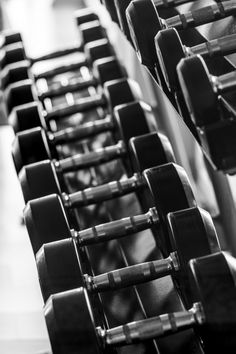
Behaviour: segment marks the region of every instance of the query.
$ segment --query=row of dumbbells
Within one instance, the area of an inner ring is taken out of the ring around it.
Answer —
[[[206,63],[210,68],[214,58],[225,55],[235,53],[235,34],[224,37],[190,47],[186,45],[186,29],[221,19],[235,14],[235,1],[226,1],[190,12],[169,18],[168,8],[190,1],[181,1],[161,2],[154,5],[151,0],[136,0],[134,1],[115,2],[111,1],[106,5],[111,13],[113,19],[120,19],[119,23],[127,36],[136,48],[142,63],[148,67],[178,109],[188,126],[195,135],[217,168],[227,173],[234,174],[236,164],[235,159],[234,136],[235,131],[234,112],[225,101],[218,97],[226,92],[234,91],[235,86],[235,71],[218,77],[209,74]],[[28,85],[16,92],[16,87],[8,92],[8,111],[12,108],[12,100],[14,95],[15,103],[19,98],[19,103],[31,101],[35,94]],[[16,80],[29,78],[28,61],[20,68],[11,68],[11,72],[5,71],[3,82],[4,88]],[[98,30],[98,20],[95,15],[92,28],[84,26],[82,33],[84,43],[96,38],[106,38],[104,31]],[[2,67],[10,62],[26,59],[23,47],[6,51],[2,61]],[[69,85],[71,90],[76,90],[94,84],[97,78],[91,78],[87,80],[74,79]],[[69,87],[61,87],[55,86],[39,95],[41,100],[54,95],[59,95],[69,89]],[[86,110],[92,103],[86,101],[83,105],[70,107],[71,112],[81,109]],[[77,47],[57,52],[54,56],[81,50]],[[31,64],[40,59],[47,59],[53,56],[46,55],[41,58],[31,58]],[[68,65],[58,68],[58,73],[69,69]],[[82,66],[82,62],[70,64],[71,68]],[[91,63],[96,57],[91,57],[89,52],[86,61]],[[58,112],[51,111],[48,119],[53,118]],[[160,15],[168,17],[161,21]],[[68,113],[69,108],[65,108],[64,114]],[[45,74],[52,75],[52,70]],[[97,104],[101,103],[98,96]],[[219,145],[226,148],[219,149]],[[172,55],[168,55],[171,49]],[[145,23],[149,24],[147,29]],[[181,30],[178,34],[177,30]]]
[[[6,89],[6,104],[13,129],[17,132],[13,146],[13,157],[27,207],[24,211],[25,222],[36,259],[42,293],[45,301],[45,317],[52,347],[54,353],[98,352],[111,346],[115,347],[155,339],[194,327],[207,353],[219,352],[235,353],[235,337],[236,306],[235,293],[235,260],[226,253],[221,252],[213,222],[209,214],[197,206],[188,178],[184,169],[176,164],[175,156],[168,138],[158,131],[156,119],[151,107],[142,101],[141,93],[136,83],[127,78],[127,74],[117,59],[108,39],[94,39],[88,44],[83,42],[86,58],[83,64],[88,66],[97,89],[95,97],[79,98],[77,102],[57,107],[50,111],[45,108],[45,99],[55,94],[39,96],[37,90],[37,77],[33,76],[33,68],[26,69],[33,81],[10,84]],[[187,310],[125,324],[115,328],[105,328],[95,320],[94,294],[151,281],[171,274]],[[120,269],[95,276],[86,272],[89,267],[84,259],[83,251],[86,246],[121,238],[150,228],[165,258]],[[143,213],[84,229],[76,229],[69,210],[97,203],[135,192],[138,196]],[[126,169],[127,178],[68,193],[64,177],[68,173],[100,164],[117,158],[121,159]],[[58,147],[99,134],[106,130],[111,130],[115,145],[106,146],[99,150],[60,159]],[[103,108],[106,115],[101,120],[80,124],[79,117],[76,125],[64,130],[52,131],[51,121],[66,120],[73,114],[91,110],[98,107]],[[113,52],[91,61],[93,50],[100,52],[100,45],[107,45]],[[39,76],[50,77],[68,70],[63,65]],[[96,34],[101,27],[97,20],[79,26],[81,30],[96,27]],[[21,89],[26,85],[33,94],[30,98],[31,103],[25,102]],[[56,96],[71,92],[71,82],[60,91],[57,85]],[[32,62],[59,56],[60,52],[32,60]],[[81,12],[81,19],[86,15],[87,22],[90,12]],[[9,73],[13,64],[5,66],[5,73]],[[60,54],[70,53],[68,49]]]
[[[229,16],[235,16],[236,5],[235,1],[219,1],[203,8],[201,3],[195,0],[194,4],[189,0],[158,1],[146,0],[120,0],[111,1],[102,1],[106,6],[112,18],[120,27],[130,42],[134,46],[143,65],[145,65],[161,86],[181,115],[186,123],[216,167],[226,173],[234,174],[236,165],[234,144],[235,128],[234,109],[231,109],[230,104],[221,96],[235,92],[235,71],[229,71],[229,66],[224,75],[219,76],[217,70],[214,69],[216,59],[236,52],[235,33],[206,42],[204,38],[191,32],[191,29],[200,25],[220,20]],[[180,6],[177,12],[173,7],[190,3],[197,9],[183,13]],[[195,37],[195,45],[191,38]],[[219,150],[219,146],[225,146]]]

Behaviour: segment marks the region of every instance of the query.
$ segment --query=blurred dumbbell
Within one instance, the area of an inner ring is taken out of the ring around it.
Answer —
[[[34,80],[24,80],[10,85],[5,92],[5,96],[6,104],[8,112],[11,112],[13,108],[29,102],[35,101],[37,100],[42,101],[46,98],[51,98],[64,95],[69,92],[77,92],[86,89],[91,86],[103,86],[105,82],[127,77],[126,71],[116,58],[112,57],[108,57],[110,58],[99,59],[95,61],[94,66],[94,78],[85,79],[77,78],[70,82],[66,85],[57,85],[42,93],[37,92],[37,87],[34,82]]]
[[[193,258],[203,256],[220,251],[217,235],[210,215],[205,211],[199,208],[192,208],[170,213],[167,218],[169,229],[169,241],[170,249],[166,251],[172,252],[167,258],[133,265],[96,276],[91,276],[82,272],[80,265],[80,261],[78,254],[75,249],[76,245],[74,240],[70,239],[44,244],[37,254],[36,258],[40,284],[43,296],[45,301],[53,294],[83,286],[90,292],[97,292],[112,291],[126,287],[154,280],[168,275],[172,275],[180,291],[181,295],[184,299],[189,297],[189,291],[187,279],[187,270],[188,262]],[[153,217],[153,211],[151,210],[143,216],[132,216],[134,230],[137,225],[138,230],[145,228],[150,228],[153,224],[158,223],[158,216]],[[128,224],[126,219],[121,219],[120,224],[121,233]],[[106,224],[100,226],[100,231],[104,230],[109,240],[109,232]],[[115,225],[117,234],[119,234],[118,220]],[[62,259],[64,262],[57,262]]]
[[[3,30],[5,31],[1,31],[0,36],[0,40],[1,44],[0,45],[0,49],[2,49],[6,46],[22,41],[22,38],[20,33],[12,30]]]
[[[28,203],[24,213],[25,221],[33,250],[35,254],[44,243],[52,242],[67,238],[73,238],[79,247],[120,238],[148,228],[152,228],[154,233],[157,233],[156,241],[165,254],[170,248],[168,237],[166,237],[167,228],[166,225],[166,217],[169,212],[180,210],[195,206],[196,203],[185,171],[179,166],[172,163],[168,163],[144,171],[140,179],[139,186],[133,186],[132,191],[130,187],[128,192],[138,192],[142,188],[146,188],[146,193],[152,197],[150,203],[155,206],[146,214],[135,217],[129,217],[120,221],[116,221],[96,227],[79,231],[70,228],[65,212],[67,208],[65,204],[57,195],[52,195],[33,200]],[[124,191],[124,185],[121,180],[120,184]],[[124,195],[119,192],[117,194]],[[114,198],[116,194],[113,192]]]
[[[107,130],[109,129],[113,132],[114,140],[118,140],[118,144],[112,147],[108,147],[102,150],[101,149],[92,153],[86,155],[90,163],[93,155],[94,164],[101,162],[107,158],[102,156],[103,152],[109,159],[122,157],[128,175],[132,174],[133,170],[130,166],[131,162],[129,158],[130,153],[128,145],[131,138],[145,134],[151,131],[151,119],[152,112],[150,107],[142,102],[137,101],[129,104],[118,106],[114,109],[113,117],[108,121],[102,122]],[[50,194],[62,192],[60,186],[61,185],[63,190],[63,175],[67,173],[81,168],[81,166],[76,164],[76,160],[77,158],[81,159],[81,155],[73,156],[70,164],[68,164],[69,159],[56,161],[46,160],[36,163],[24,166],[20,172],[19,177],[25,202],[37,198]],[[44,184],[42,185],[38,183],[39,177],[44,180]],[[123,145],[122,155],[119,146]],[[98,125],[95,129],[100,129]],[[127,154],[125,156],[125,150],[127,150]],[[100,120],[96,122],[99,124]],[[112,154],[110,157],[110,150]]]
[[[199,135],[203,148],[210,157],[216,168],[224,171],[225,173],[232,174],[236,174],[236,148],[235,144],[236,124],[234,117],[234,113],[229,107],[227,115],[222,109],[223,104],[220,104],[219,96],[224,93],[233,92],[236,88],[236,83],[235,78],[236,70],[218,77],[210,75],[206,65],[202,57],[198,56],[193,56],[189,58],[182,59],[177,67],[177,71],[181,89],[191,116],[196,126],[200,127],[199,131]]]
[[[107,37],[104,28],[100,25],[98,16],[88,9],[81,9],[83,10],[78,10],[75,14],[76,23],[80,31],[81,39],[81,44],[70,48],[66,48],[62,50],[55,51],[44,55],[33,58],[28,57],[25,52],[24,46],[22,40],[21,36],[18,32],[14,36],[20,40],[14,41],[11,40],[8,46],[4,48],[5,50],[1,52],[0,66],[2,70],[6,65],[19,62],[23,60],[28,60],[31,65],[37,62],[47,60],[53,59],[74,53],[79,52],[83,52],[84,44],[89,41]]]
[[[56,132],[52,134],[38,127],[21,132],[17,134],[14,140],[12,148],[12,153],[17,173],[21,170],[22,167],[28,164],[48,159],[58,158],[56,147],[56,145],[62,144],[69,141],[79,140],[76,135],[80,135],[80,128]],[[108,118],[113,115],[113,109],[118,105],[131,102],[140,99],[141,95],[140,90],[136,82],[126,79],[119,80],[116,80],[105,83],[103,95],[98,99],[90,100],[90,106],[99,106],[99,100],[101,104],[106,102],[110,112]],[[107,147],[104,151],[100,150],[85,154],[76,155],[70,158],[59,160],[57,164],[58,168],[64,170],[74,170],[98,164],[112,159],[119,156],[122,152],[124,150],[119,142],[115,147]],[[89,100],[84,100],[86,105]]]
[[[119,24],[119,20],[117,14],[116,6],[115,5],[114,0],[102,0],[102,2],[105,6],[111,17],[112,21],[116,22],[115,23]]]
[[[49,78],[70,71],[77,70],[83,66],[87,66],[90,70],[93,68],[93,64],[96,60],[108,57],[115,56],[114,50],[107,38],[102,39],[86,43],[84,47],[85,59],[79,61],[70,63],[62,66],[58,66],[54,68],[35,75],[28,61],[25,60],[18,63],[12,64],[7,65],[3,70],[0,77],[2,89],[6,89],[10,84],[23,80],[30,79],[35,82],[41,78]],[[96,85],[96,80],[92,76],[93,72],[91,72],[91,76],[90,80],[92,85]],[[82,79],[76,78],[68,80],[68,83],[75,83]],[[63,84],[66,90],[68,86]],[[53,84],[50,84],[50,87],[53,87]],[[59,86],[57,82],[57,87]]]
[[[131,322],[124,325],[108,329],[96,327],[87,291],[83,287],[52,295],[46,304],[44,312],[52,348],[55,353],[66,354],[74,353],[79,347],[80,353],[98,353],[103,349],[136,343],[169,335],[191,328],[195,329],[202,339],[205,353],[210,354],[225,351],[230,354],[235,352],[236,341],[235,337],[236,314],[235,259],[226,253],[217,253],[208,256],[192,259],[188,268],[190,293],[189,297],[192,307],[188,310],[160,315],[143,320]]]
[[[236,49],[236,35],[234,34],[223,37],[206,42],[190,47],[185,46],[182,42],[180,37],[176,29],[173,28],[159,31],[155,38],[155,44],[160,67],[165,78],[165,80],[170,91],[174,93],[180,90],[179,85],[176,68],[181,59],[189,57],[200,54],[204,59],[213,58],[219,56],[223,56],[235,53]]]
[[[152,1],[142,0],[133,0],[128,7],[126,11],[131,37],[141,62],[145,65],[150,68],[156,67],[157,73],[161,72],[157,62],[157,57],[154,38],[160,30],[168,28],[176,28],[176,30],[183,30],[219,20],[226,17],[235,15],[236,11],[235,1],[226,1],[200,8],[196,10],[190,11],[176,15],[176,16],[165,19],[160,18],[158,12],[158,7],[156,7]]]
[[[43,119],[45,126],[50,118],[51,111],[46,113],[42,118],[34,119],[34,123],[31,123],[32,119],[28,116],[24,105],[24,114],[21,114],[21,119],[20,123],[17,114],[20,115],[21,106],[26,103],[36,101],[44,101],[45,97],[50,98],[63,95],[69,92],[78,91],[82,89],[85,89],[93,85],[98,87],[100,91],[98,95],[103,92],[102,89],[105,83],[111,81],[123,78],[127,78],[127,72],[121,63],[114,57],[109,57],[107,58],[99,59],[94,62],[93,69],[93,78],[85,79],[77,79],[65,86],[63,85],[56,86],[41,94],[36,93],[36,85],[30,80],[21,81],[17,83],[10,85],[5,95],[8,109],[10,112],[14,107],[16,109],[9,118],[15,128],[21,125],[26,129],[31,127],[42,125],[42,119]],[[72,105],[64,104],[58,108],[55,105],[54,112],[55,115],[55,110],[61,114],[62,108],[67,109],[70,111],[71,107],[77,108]],[[81,98],[82,103],[88,99],[89,97]],[[93,102],[93,97],[90,97],[90,101]],[[89,110],[89,106],[85,109]],[[80,106],[78,108],[80,111]],[[83,112],[83,104],[82,109]]]

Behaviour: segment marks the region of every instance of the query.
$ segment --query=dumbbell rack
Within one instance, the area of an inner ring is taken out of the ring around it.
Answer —
[[[133,77],[140,82],[147,100],[154,106],[159,118],[158,123],[159,127],[164,130],[170,139],[177,157],[177,161],[186,169],[196,190],[196,195],[198,199],[198,188],[203,187],[197,183],[191,160],[192,156],[187,153],[186,144],[188,143],[196,154],[202,159],[202,153],[198,145],[167,98],[150,75],[138,62],[133,50],[113,23],[106,21],[106,25],[112,29],[107,31],[120,40],[117,45],[117,40],[113,41],[117,46],[117,53],[121,52],[121,48],[125,48],[125,56],[132,58],[127,66]],[[100,314],[111,327],[124,322],[156,315],[165,311],[180,310],[183,306],[169,276],[160,280],[121,291],[117,294],[105,294],[98,297],[97,301],[102,303],[103,312]],[[162,257],[155,245],[154,237],[150,232],[146,231],[125,240],[112,242],[107,245],[89,247],[84,250],[85,254],[91,261],[91,270],[96,274],[111,269],[146,261],[150,259],[158,259]],[[236,229],[235,210],[231,186],[231,179],[216,171],[207,163],[207,170],[210,176],[209,180],[215,191],[218,207],[217,218],[223,230],[221,234],[223,245],[231,250],[233,255],[236,255],[236,241],[234,241],[234,230]],[[127,209],[132,215],[140,213],[139,201],[132,195],[115,202],[107,202],[95,207],[87,208],[86,214],[80,211],[80,216],[75,212],[75,224],[77,220],[83,228],[94,225],[98,222],[116,219],[127,215]],[[190,330],[172,337],[126,348],[116,351],[122,353],[188,353],[202,353],[198,340],[194,337],[193,332]],[[72,192],[75,184],[74,177],[91,184],[98,184],[106,178],[120,178],[125,172],[120,161],[98,168],[80,172],[68,180],[68,191]],[[209,39],[223,33],[228,33],[233,20],[224,20],[221,27],[219,24],[204,27],[200,34]],[[234,64],[233,57],[229,61],[225,59],[217,61],[212,69],[215,75],[230,71]],[[98,1],[87,0],[86,4],[98,10],[102,17],[108,15]],[[75,148],[77,152],[91,148],[93,141],[90,146],[82,144]],[[101,139],[101,144],[111,138],[107,133]],[[203,204],[205,200],[199,199],[199,205]],[[235,97],[229,97],[231,105]],[[104,254],[103,260],[98,255]],[[67,152],[61,151],[62,156]],[[114,312],[114,303],[117,310]],[[189,4],[181,7],[187,8]],[[141,246],[145,243],[146,248]],[[125,63],[126,59],[121,57]]]
[[[116,33],[116,39],[114,42],[119,50],[123,48],[126,58],[130,58],[130,62],[127,67],[130,68],[130,73],[144,88],[144,98],[155,107],[158,115],[158,124],[165,132],[173,145],[175,153],[177,154],[177,160],[187,171],[193,184],[195,185],[197,190],[202,187],[196,179],[197,172],[192,171],[197,167],[191,160],[194,156],[186,150],[186,146],[191,146],[195,149],[196,157],[202,159],[203,154],[202,150],[192,135],[187,128],[183,121],[170,102],[146,68],[141,65],[137,59],[131,46],[116,25],[112,22],[112,34]],[[233,197],[234,193],[234,176],[225,175],[214,168],[208,156],[204,156],[205,168],[208,172],[210,180],[215,192],[217,206],[219,209],[220,220],[224,231],[224,236],[227,246],[231,251],[234,256],[236,253],[236,243],[234,235],[234,231],[236,226],[235,211],[235,203]],[[228,18],[212,24],[202,26],[195,29],[191,29],[187,38],[187,45],[195,45],[200,42],[217,38],[232,33],[236,21],[232,18]],[[231,55],[227,57],[214,59],[210,67],[210,72],[214,75],[219,75],[227,73],[235,69],[236,59],[236,55]],[[194,9],[214,3],[214,1],[198,1],[194,7],[192,3],[179,6],[179,10],[183,13],[190,9]],[[233,111],[235,110],[235,94],[228,94],[224,97]],[[168,9],[168,17],[178,13],[177,9]],[[88,0],[87,3],[92,7],[92,2]],[[202,201],[199,200],[200,206]],[[101,9],[102,12],[106,10]],[[198,192],[196,196],[198,199]]]
[[[143,89],[145,100],[154,106],[158,117],[158,125],[169,137],[177,157],[177,162],[185,168],[196,190],[195,196],[198,200],[198,190],[205,187],[203,181],[198,182],[199,174],[195,169],[204,167],[208,178],[208,182],[214,191],[216,199],[213,203],[216,210],[216,225],[221,224],[219,232],[223,248],[231,250],[232,254],[236,256],[236,241],[234,236],[236,227],[236,221],[235,214],[236,210],[233,196],[234,190],[234,178],[225,175],[221,172],[215,170],[208,158],[203,153],[200,147],[168,99],[148,71],[142,67],[137,59],[133,49],[115,24],[108,21],[106,11],[97,0],[97,11],[101,17],[105,19],[105,24],[109,28],[108,33],[113,33],[111,40],[117,48],[117,54],[125,63],[131,77],[138,81]],[[168,311],[172,308],[182,307],[176,294],[167,298],[167,294],[172,286],[168,278],[161,281],[152,282],[153,284],[138,286],[134,289],[144,315],[149,317],[163,312],[165,306],[158,306],[155,298],[153,302],[149,300],[155,295],[160,302],[165,299],[168,303]],[[232,33],[231,29],[234,23],[234,19],[227,19],[215,24],[203,26],[199,29],[190,30],[189,45],[194,45],[202,41],[216,38],[220,36]],[[170,340],[157,340],[157,352],[171,353],[174,345],[174,353],[180,353],[188,352],[195,353],[201,351],[193,336],[191,337],[190,331]],[[134,197],[128,197],[120,203],[119,207],[111,202],[105,204],[111,220],[128,214],[121,215],[120,210],[132,207],[131,215],[139,212],[139,206]],[[114,247],[119,246],[124,262],[128,265],[149,260],[144,254],[134,259],[130,251],[137,241],[136,235],[127,242],[115,242]],[[235,67],[236,59],[232,54],[230,57],[214,60],[211,69],[211,74],[220,75],[229,72]],[[109,326],[118,324],[109,312],[109,306],[104,306],[111,301],[110,295],[101,296],[103,307],[108,318]],[[150,244],[153,243],[152,235],[144,231],[141,239],[149,240]],[[228,102],[234,108],[234,95],[227,95]],[[97,260],[93,257],[96,251],[91,256],[94,262],[93,268],[99,272],[103,270],[95,267]],[[206,200],[199,198],[198,203],[206,208]],[[188,4],[180,6],[181,10],[188,10],[192,6]],[[212,1],[198,2],[198,7],[212,3]],[[87,5],[96,8],[94,1],[86,0]],[[131,353],[140,349],[129,347],[126,353]],[[178,10],[167,11],[171,15],[175,15]],[[192,160],[196,155],[198,160],[196,165]],[[101,253],[102,247],[97,246],[97,253]],[[119,299],[123,302],[126,296],[124,291],[124,297]],[[190,154],[186,146],[191,146]],[[151,255],[160,258],[160,254]],[[97,175],[102,175],[99,170]]]

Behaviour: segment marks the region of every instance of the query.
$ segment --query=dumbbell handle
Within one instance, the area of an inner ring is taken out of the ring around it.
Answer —
[[[78,231],[72,230],[71,232],[72,236],[76,241],[79,246],[82,246],[94,244],[101,242],[108,241],[115,239],[121,238],[129,235],[149,228],[153,225],[159,223],[159,217],[156,208],[150,208],[148,212],[144,214],[128,217],[118,220],[113,221],[92,227],[84,230]]]
[[[71,157],[60,160],[54,162],[55,169],[59,172],[65,172],[63,173],[75,171],[81,169],[93,167],[100,164],[110,161],[117,158],[125,156],[127,153],[125,145],[121,140],[117,144],[96,150],[88,153],[82,154],[78,154]]]
[[[72,54],[77,52],[81,52],[83,51],[83,47],[81,44],[80,46],[76,46],[55,51],[38,57],[29,59],[32,65],[37,62],[42,61],[44,61],[58,58],[64,56]]]
[[[93,277],[88,275],[84,275],[84,279],[88,290],[97,292],[115,290],[143,283],[150,281],[169,275],[173,272],[179,270],[177,258],[175,253],[171,253],[169,257],[162,260],[147,262],[123,268],[113,271],[98,275]]]
[[[77,127],[70,127],[60,131],[53,133],[54,134],[49,133],[49,140],[50,140],[55,144],[64,144],[70,142],[76,141],[80,139],[85,139],[103,132],[108,131],[114,129],[114,124],[113,119],[110,117],[112,116],[108,116],[103,119],[100,119],[93,122],[89,122],[84,124],[82,124]]]
[[[89,87],[90,86],[96,86],[98,83],[96,79],[91,77],[92,78],[90,78],[86,80],[79,78],[75,79],[64,85],[59,84],[54,86],[56,87],[52,87],[48,90],[40,94],[39,95],[39,100],[43,100],[47,98],[51,98],[64,95],[65,94],[69,92],[73,92],[85,89]]]
[[[84,66],[88,66],[88,63],[86,59],[78,61],[75,62],[60,66],[54,68],[43,72],[35,75],[35,78],[36,80],[44,78],[49,78],[62,74],[66,72],[73,71],[77,70]]]
[[[187,56],[192,56],[193,54],[198,55],[198,54],[203,56],[212,57],[222,55],[228,55],[234,53],[236,49],[236,34],[232,34],[218,39],[213,40],[191,47],[185,47]]]
[[[66,117],[76,113],[84,112],[90,110],[91,110],[100,106],[102,107],[106,105],[106,101],[103,96],[99,95],[95,95],[97,96],[91,96],[82,98],[77,100],[72,104],[71,105],[65,104],[58,105],[49,112],[45,114],[45,120],[47,121],[52,120],[52,119],[57,121],[58,120]]]
[[[143,187],[144,185],[142,177],[138,175],[135,175],[131,177],[123,180],[110,182],[106,184],[88,188],[81,191],[70,194],[62,193],[62,197],[65,206],[69,208],[85,206],[102,202],[118,197],[122,196],[131,192],[135,191],[139,188]]]
[[[168,8],[174,6],[179,6],[179,5],[188,3],[192,0],[153,0],[155,5],[158,9],[163,8]],[[215,2],[219,2],[222,0],[215,0]]]
[[[213,4],[193,11],[189,11],[183,14],[180,14],[166,19],[162,19],[163,28],[168,28],[173,27],[179,30],[199,26],[207,23],[216,21],[222,19],[226,17],[235,15],[236,11],[236,1],[224,1],[226,2],[221,2],[217,4]]]
[[[232,90],[236,88],[236,71],[233,71],[217,77],[215,76],[210,76],[210,81],[211,79],[214,88],[217,93],[218,94],[225,93]]]
[[[204,317],[202,307],[200,303],[194,303],[192,308],[188,311],[181,311],[162,315],[139,321],[130,322],[124,325],[113,328],[112,329],[104,330],[97,326],[97,331],[98,335],[103,342],[105,348],[106,345],[115,346],[126,345],[135,343],[139,343],[145,340],[150,339],[154,339],[165,335],[172,334],[178,331],[183,330],[190,328],[195,325],[201,325],[204,321]]]

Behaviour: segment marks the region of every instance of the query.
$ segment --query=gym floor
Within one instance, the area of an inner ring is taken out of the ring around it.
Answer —
[[[35,264],[30,244],[25,228],[21,223],[22,212],[24,205],[23,200],[11,158],[11,145],[13,137],[13,133],[10,127],[2,125],[0,129],[0,228],[0,282],[1,286],[0,297],[0,354],[23,354],[45,353],[50,352],[50,346],[44,321],[42,310],[43,303],[38,283]],[[24,37],[24,41],[29,55],[35,56],[54,49],[75,44],[77,39],[73,18],[73,11],[81,6],[79,0],[54,1],[46,0],[9,0],[3,2],[3,16],[5,27],[13,28],[22,32]]]

